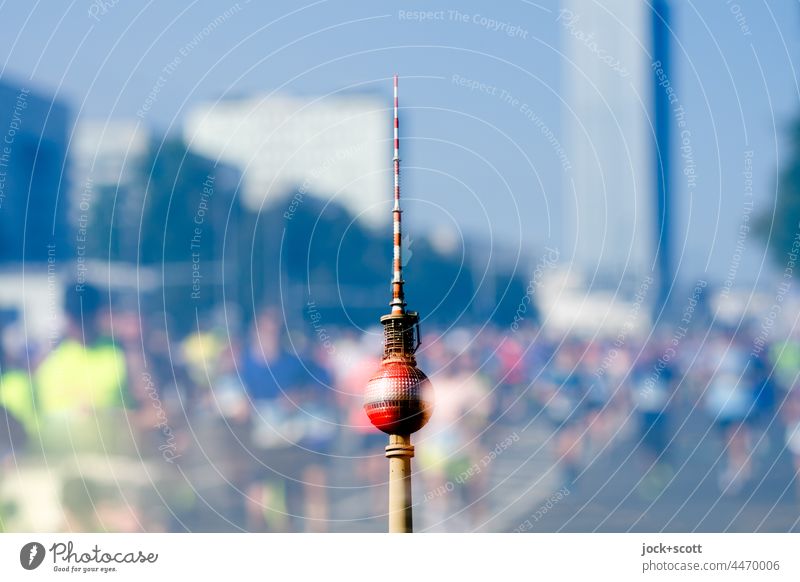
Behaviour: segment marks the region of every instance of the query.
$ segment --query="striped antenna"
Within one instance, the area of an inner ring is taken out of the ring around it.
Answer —
[[[398,93],[398,77],[395,73],[394,78],[394,154],[393,158],[394,184],[393,228],[394,240],[393,270],[392,291],[393,295],[391,303],[392,314],[405,314],[405,308],[402,273],[401,244],[401,216],[402,212],[400,206],[400,173],[399,140]]]

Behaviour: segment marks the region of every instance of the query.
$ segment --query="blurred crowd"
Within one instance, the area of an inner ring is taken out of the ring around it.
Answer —
[[[13,324],[4,329],[0,362],[0,524],[6,531],[356,531],[384,526],[386,499],[385,436],[371,426],[362,409],[363,388],[379,363],[382,337],[379,329],[363,331],[327,326],[324,338],[314,317],[305,326],[287,326],[281,311],[265,308],[240,332],[198,321],[197,330],[183,337],[170,337],[163,326],[130,309],[109,309],[103,293],[87,285],[67,288],[64,304],[66,323],[63,337],[49,345],[31,345]],[[579,480],[585,467],[624,442],[634,447],[641,469],[637,493],[653,499],[686,464],[685,450],[696,439],[713,440],[721,453],[714,474],[721,495],[735,495],[765,471],[756,452],[766,442],[800,472],[800,336],[755,342],[757,322],[731,329],[699,316],[684,325],[678,322],[604,337],[555,336],[531,323],[505,329],[494,325],[424,330],[418,365],[432,378],[437,402],[431,423],[415,436],[415,497],[429,530],[456,518],[459,529],[475,529],[490,519],[497,503],[491,493],[508,471],[538,450],[546,452],[552,491]]]

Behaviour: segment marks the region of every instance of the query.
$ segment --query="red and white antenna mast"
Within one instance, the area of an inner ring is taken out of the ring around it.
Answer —
[[[406,305],[404,299],[402,272],[402,255],[401,251],[402,239],[401,219],[402,211],[400,207],[400,163],[399,150],[398,77],[395,73],[394,78],[394,152],[393,161],[394,183],[393,229],[393,268],[391,314],[404,314]]]

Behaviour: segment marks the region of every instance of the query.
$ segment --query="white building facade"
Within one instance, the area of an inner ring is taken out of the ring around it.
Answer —
[[[386,106],[387,100],[365,95],[330,96],[317,99],[274,95],[205,103],[190,110],[184,126],[184,137],[190,148],[207,157],[232,164],[243,172],[242,201],[247,208],[257,210],[277,204],[287,204],[288,196],[316,196],[337,201],[364,222],[373,225],[385,223],[391,217],[386,206],[390,190],[391,162],[391,112]]]

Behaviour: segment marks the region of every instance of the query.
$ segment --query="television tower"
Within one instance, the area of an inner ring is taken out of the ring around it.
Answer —
[[[401,252],[400,164],[399,151],[398,76],[394,75],[394,150],[393,264],[391,312],[379,318],[384,328],[384,347],[381,365],[366,386],[364,409],[373,425],[390,436],[385,451],[390,464],[389,487],[389,533],[412,533],[411,458],[415,455],[410,435],[421,429],[428,421],[433,408],[433,396],[431,384],[426,375],[417,367],[414,355],[420,344],[419,317],[418,312],[406,311]]]

